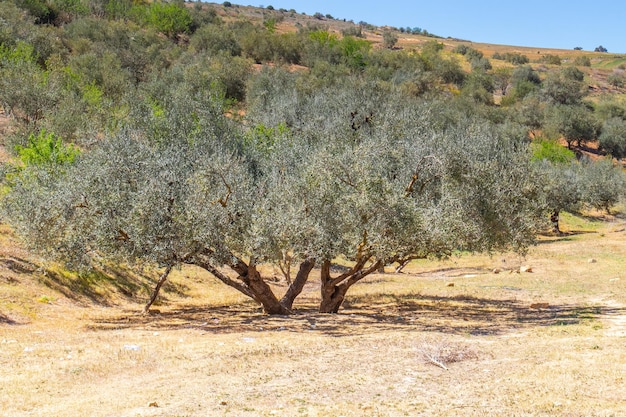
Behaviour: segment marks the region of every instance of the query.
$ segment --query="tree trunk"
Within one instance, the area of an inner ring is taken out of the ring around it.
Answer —
[[[345,296],[349,287],[348,285],[336,285],[334,286],[322,286],[322,300],[320,304],[319,311],[321,313],[334,314],[338,313],[339,309],[344,302]]]
[[[164,284],[171,271],[172,267],[171,265],[168,265],[166,269],[159,279],[154,289],[148,302],[144,307],[143,314],[147,314],[152,304],[153,304],[157,297],[163,284]]]
[[[398,262],[399,264],[397,268],[396,266],[395,273],[401,273],[404,268],[409,264],[411,260],[409,259],[405,259],[407,260],[402,260]]]
[[[306,258],[300,265],[299,270],[293,282],[289,286],[288,290],[280,301],[281,305],[291,311],[292,309],[295,298],[301,293],[308,279],[310,273],[315,265],[315,258]]]
[[[558,235],[560,235],[563,233],[560,231],[559,222],[559,218],[560,210],[554,210],[551,215],[550,220],[552,224],[552,232]]]
[[[290,309],[282,305],[276,297],[269,285],[263,280],[252,261],[248,268],[246,276],[242,277],[242,278],[254,296],[254,299],[262,305],[265,313],[272,315],[288,315],[292,314]]]
[[[365,269],[365,265],[370,257],[366,256],[358,260],[351,270],[333,279],[330,274],[330,260],[323,261],[320,273],[321,279],[321,300],[319,310],[320,313],[337,313],[343,302],[346,294],[350,287],[359,281],[377,270],[384,261],[378,260]]]
[[[288,315],[293,313],[289,309],[283,306],[278,300],[270,287],[261,277],[252,260],[249,265],[234,256],[232,257],[237,260],[228,265],[232,270],[238,274],[237,279],[233,279],[224,274],[207,259],[199,256],[188,262],[198,266],[206,270],[225,284],[232,287],[261,304],[265,313],[273,315]]]

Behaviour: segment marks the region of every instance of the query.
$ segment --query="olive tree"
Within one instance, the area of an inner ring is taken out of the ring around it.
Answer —
[[[603,124],[601,133],[598,139],[600,147],[614,157],[620,159],[626,156],[626,121],[619,117],[614,117],[605,121]]]
[[[620,168],[614,166],[609,158],[595,162],[585,158],[580,161],[576,160],[573,152],[552,141],[543,141],[536,144],[534,151],[534,157],[541,180],[546,208],[549,212],[552,225],[552,232],[558,235],[562,234],[559,223],[561,211],[573,213],[579,212],[584,208],[594,208],[603,209],[608,212],[625,194],[625,177]]]
[[[546,108],[546,130],[554,135],[562,135],[570,149],[575,144],[579,147],[585,143],[596,139],[599,129],[598,122],[594,114],[584,106],[580,105],[554,105]]]
[[[596,161],[585,159],[581,162],[584,171],[585,181],[585,186],[583,191],[585,204],[590,207],[603,210],[609,215],[611,211],[611,208],[626,196],[626,177],[621,167],[614,166],[611,159],[604,159]]]
[[[3,210],[6,217],[33,248],[47,257],[60,260],[77,267],[103,262],[147,263],[165,268],[151,301],[173,267],[182,264],[193,264],[205,269],[221,281],[258,301],[268,313],[288,314],[289,310],[281,305],[257,270],[258,258],[253,223],[263,187],[255,187],[255,176],[243,153],[239,135],[210,94],[183,92],[165,101],[148,103],[133,112],[132,123],[78,158],[74,164],[61,171],[42,170],[35,166],[26,169],[17,179],[3,201]],[[233,274],[224,273],[222,265],[231,270]]]
[[[538,169],[542,177],[543,192],[545,197],[546,206],[549,213],[552,230],[554,234],[558,235],[562,234],[560,226],[560,215],[562,211],[573,212],[579,211],[583,204],[584,192],[584,179],[579,163],[572,157],[569,162],[561,162],[545,159],[540,160],[538,164]]]
[[[210,88],[192,88],[181,83],[173,93],[146,92],[144,101],[136,100],[127,124],[91,149],[81,154],[73,164],[58,170],[25,169],[17,178],[3,200],[4,214],[36,251],[75,265],[103,262],[149,263],[165,269],[150,299],[151,303],[173,267],[188,263],[203,268],[216,278],[259,302],[267,314],[288,314],[315,265],[320,267],[321,291],[320,312],[337,313],[351,287],[385,264],[410,257],[443,257],[456,250],[487,251],[513,248],[522,251],[533,242],[540,214],[539,190],[533,174],[524,133],[447,110],[450,103],[408,101],[390,88],[354,77],[342,87],[322,88],[311,94],[294,75],[274,78],[271,72],[261,74],[252,86],[246,132],[223,114],[219,96]],[[281,261],[287,257],[301,263],[296,276],[282,298],[277,296],[258,269],[260,263]],[[340,258],[351,265],[344,273],[334,274],[330,264]]]
[[[249,118],[266,126],[287,125],[292,133],[291,146],[304,148],[294,166],[298,171],[283,169],[284,163],[271,162],[280,169],[281,176],[290,171],[294,181],[284,182],[285,188],[272,187],[277,203],[289,208],[292,214],[273,225],[274,235],[298,237],[289,243],[290,252],[304,259],[314,259],[320,267],[321,291],[320,312],[337,313],[351,287],[384,264],[409,258],[446,256],[455,250],[487,251],[513,247],[522,250],[533,241],[540,219],[539,191],[534,180],[524,132],[496,127],[484,121],[444,114],[449,103],[410,102],[378,84],[352,80],[342,88],[322,89],[313,94],[299,90],[297,81],[285,75],[276,76],[277,83],[271,83],[272,73],[266,73],[253,80],[248,96],[251,104]],[[331,263],[340,258],[350,261],[350,267],[343,273],[332,275]]]

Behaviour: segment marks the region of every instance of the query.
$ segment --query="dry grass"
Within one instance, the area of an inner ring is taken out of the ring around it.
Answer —
[[[262,316],[257,306],[197,270],[185,269],[176,273],[156,314],[139,316],[142,307],[106,281],[91,282],[106,299],[64,295],[57,285],[45,280],[4,227],[1,235],[0,308],[0,408],[3,416],[412,416],[626,416],[626,401],[623,391],[626,362],[626,225],[623,220],[570,217],[565,217],[564,237],[545,236],[524,260],[514,255],[458,257],[443,262],[415,261],[404,274],[378,274],[355,287],[340,315],[321,315],[314,312],[318,289],[315,281],[309,284],[298,306],[301,314],[290,317]],[[532,266],[533,273],[518,273],[521,264]],[[138,285],[135,297],[146,298],[148,292]]]

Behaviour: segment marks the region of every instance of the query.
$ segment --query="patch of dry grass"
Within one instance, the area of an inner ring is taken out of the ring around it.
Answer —
[[[114,291],[104,292],[114,298],[108,303],[69,297],[40,279],[37,270],[16,267],[6,259],[28,259],[4,238],[0,291],[0,408],[6,416],[340,416],[613,416],[626,415],[626,398],[622,395],[626,370],[626,236],[623,219],[565,218],[565,236],[547,236],[524,258],[513,255],[455,257],[442,262],[414,261],[403,274],[376,274],[354,287],[340,315],[315,314],[319,288],[315,280],[307,285],[302,298],[297,300],[298,315],[287,317],[264,316],[256,305],[194,268],[176,271],[154,315],[140,316],[141,304]],[[109,281],[94,281],[90,284],[114,289]],[[520,265],[531,265],[533,272],[519,273]],[[274,287],[279,291],[285,285],[278,281]]]

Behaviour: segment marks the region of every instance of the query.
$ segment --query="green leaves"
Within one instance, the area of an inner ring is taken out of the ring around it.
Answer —
[[[564,164],[569,163],[575,160],[575,156],[574,152],[564,147],[555,140],[548,140],[542,139],[532,143],[531,147],[533,155],[533,160],[538,161],[546,160],[555,164]]]
[[[147,6],[134,6],[134,13],[149,26],[164,34],[168,37],[173,39],[180,34],[187,33],[191,30],[193,19],[189,10],[183,6],[176,3],[159,2],[155,2]]]
[[[16,151],[19,159],[24,165],[53,166],[51,167],[72,164],[80,152],[75,146],[64,144],[61,139],[52,133],[47,133],[43,128],[37,135],[31,134],[28,139],[28,145],[24,146],[17,146]]]

